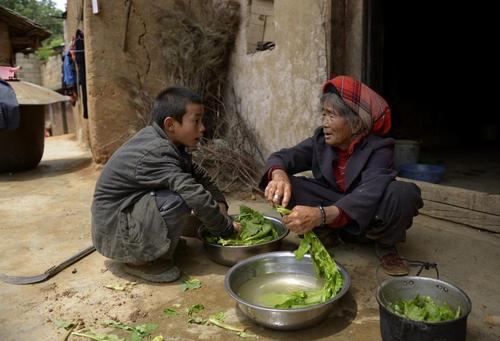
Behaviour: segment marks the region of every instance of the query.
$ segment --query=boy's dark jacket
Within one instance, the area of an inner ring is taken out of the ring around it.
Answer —
[[[351,218],[355,220],[360,228],[364,229],[370,222],[387,187],[395,178],[397,173],[392,167],[393,160],[394,140],[390,138],[383,138],[373,135],[368,135],[355,148],[346,165],[345,180],[346,190],[342,198],[337,201],[335,205],[345,211]],[[325,143],[322,128],[318,128],[312,137],[308,138],[292,148],[283,149],[270,155],[266,164],[266,170],[278,165],[289,174],[294,174],[306,171],[312,171],[313,176],[318,182],[336,192],[342,194],[335,180],[333,170],[333,162],[338,160],[338,153],[336,149]],[[260,187],[266,187],[268,179],[266,171],[260,183]]]
[[[220,213],[218,202],[226,202],[222,194],[213,183],[204,169],[192,161],[189,154],[175,145],[157,124],[153,124],[144,128],[116,151],[105,166],[96,185],[92,209],[92,237],[94,245],[99,252],[105,256],[123,262],[131,263],[156,259],[167,251],[170,243],[167,237],[168,227],[157,208],[154,196],[150,195],[151,190],[168,189],[179,194],[188,206],[208,229],[216,234],[224,231],[232,224],[229,218]]]

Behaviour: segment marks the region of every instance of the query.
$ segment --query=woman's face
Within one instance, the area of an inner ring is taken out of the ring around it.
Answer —
[[[346,120],[337,110],[335,110],[331,104],[325,103],[322,110],[322,123],[325,140],[326,144],[340,149],[345,150],[349,147],[351,140],[351,132]]]

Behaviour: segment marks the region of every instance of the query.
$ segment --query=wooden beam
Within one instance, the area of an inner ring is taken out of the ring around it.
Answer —
[[[500,233],[500,216],[470,210],[438,202],[428,201],[430,200],[424,200],[424,207],[418,211],[422,214],[430,216],[435,218],[442,219],[470,226],[491,232]]]
[[[425,200],[457,207],[460,208],[495,216],[500,216],[500,195],[481,192],[454,187],[413,180],[404,178],[398,178],[399,181],[413,182],[419,186],[422,191],[422,198]]]
[[[432,217],[466,225],[483,230],[498,233],[500,233],[500,195],[481,192],[454,187],[403,178],[397,178],[397,180],[407,182],[412,182],[419,186],[422,192],[422,197],[424,201],[424,207],[418,212]]]
[[[25,36],[24,37],[20,36],[18,37],[11,37],[11,43],[14,45],[35,45],[36,41],[35,37],[31,37]]]

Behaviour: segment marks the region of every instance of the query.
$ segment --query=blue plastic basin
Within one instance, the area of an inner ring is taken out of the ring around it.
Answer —
[[[429,182],[434,183],[439,183],[445,170],[443,166],[427,164],[409,164],[401,165],[399,171],[399,175],[402,177],[417,180]]]

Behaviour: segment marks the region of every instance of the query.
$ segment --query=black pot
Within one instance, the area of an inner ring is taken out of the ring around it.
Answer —
[[[376,297],[379,304],[381,337],[385,341],[399,340],[404,341],[449,341],[456,341],[465,340],[466,336],[466,330],[467,318],[471,310],[471,302],[468,296],[459,288],[447,282],[437,279],[422,277],[405,276],[405,277],[390,278],[382,283],[378,288]],[[392,303],[401,299],[406,300],[415,298],[417,294],[424,296],[429,296],[438,304],[447,304],[451,309],[455,310],[460,306],[460,315],[457,319],[441,322],[432,322],[414,321],[393,313],[388,307]]]

